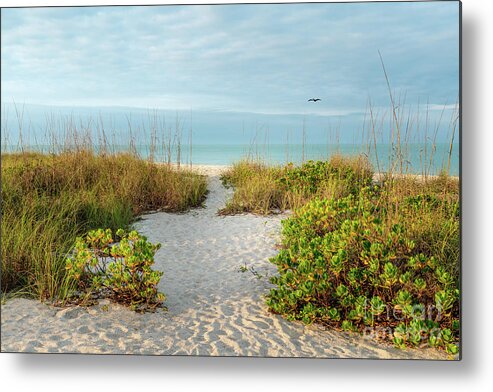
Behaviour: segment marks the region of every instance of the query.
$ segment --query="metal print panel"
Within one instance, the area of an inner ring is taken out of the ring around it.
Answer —
[[[421,2],[248,4],[1,8],[1,145],[2,213],[1,236],[1,348],[2,352],[45,353],[460,360],[460,3],[456,1]]]

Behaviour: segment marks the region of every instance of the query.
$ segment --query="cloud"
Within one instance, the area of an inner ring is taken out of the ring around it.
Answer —
[[[458,4],[454,2],[426,3],[247,5],[152,7],[118,7],[27,9],[8,9],[2,11],[2,100],[63,105],[119,105],[145,107],[212,109],[266,113],[350,113],[364,111],[368,96],[379,106],[388,105],[388,94],[378,54],[380,49],[395,92],[406,95],[408,102],[429,101],[439,105],[454,102],[458,91]],[[323,98],[316,107],[305,102],[312,95]]]

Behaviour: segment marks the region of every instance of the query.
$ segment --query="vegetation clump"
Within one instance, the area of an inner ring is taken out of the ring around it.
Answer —
[[[67,276],[75,291],[72,299],[84,301],[84,299],[103,296],[107,296],[116,302],[131,306],[133,310],[143,311],[152,310],[161,305],[165,298],[164,294],[158,291],[157,286],[164,273],[151,269],[154,262],[154,255],[161,245],[148,242],[146,237],[134,231],[127,233],[122,229],[117,230],[114,236],[111,229],[90,231],[85,237],[78,237],[75,243],[73,253],[66,261]]]
[[[361,187],[371,185],[373,173],[369,162],[365,157],[361,156],[351,158],[335,155],[328,161],[308,161],[300,166],[288,165],[281,170],[281,175],[278,179],[278,182],[283,185],[285,190],[293,192],[297,190],[308,196],[316,194],[321,190],[326,190],[334,182],[345,189],[340,193],[356,194]]]
[[[181,211],[201,205],[207,192],[206,181],[204,177],[186,170],[174,170],[171,166],[154,164],[127,153],[123,154],[96,153],[89,149],[74,149],[57,154],[23,153],[1,154],[2,210],[1,233],[2,240],[1,253],[1,280],[2,292],[18,292],[42,299],[62,299],[67,296],[65,260],[77,237],[97,228],[126,229],[142,213],[152,210]]]
[[[291,163],[285,166],[273,167],[260,163],[248,161],[243,161],[236,164],[222,176],[223,183],[227,186],[232,186],[236,189],[232,198],[219,213],[226,214],[249,212],[261,214],[266,214],[294,209],[303,205],[315,197],[340,197],[350,194],[357,194],[359,189],[370,184],[372,180],[373,172],[368,160],[364,157],[344,157],[337,155],[326,161],[308,161],[298,167]]]
[[[427,345],[444,348],[451,354],[458,353],[459,322],[458,243],[459,239],[458,198],[454,193],[435,193],[435,189],[444,189],[432,181],[428,184],[414,184],[411,188],[395,181],[382,188],[377,186],[363,187],[358,194],[351,193],[341,198],[317,198],[296,210],[293,215],[283,222],[282,249],[272,260],[280,273],[271,280],[277,287],[271,290],[267,302],[273,312],[308,323],[319,322],[347,330],[370,332],[381,338],[393,341],[398,347]]]

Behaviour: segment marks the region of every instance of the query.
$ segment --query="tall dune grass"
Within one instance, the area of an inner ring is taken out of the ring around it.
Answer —
[[[77,236],[96,228],[126,228],[142,213],[152,210],[181,211],[201,205],[206,193],[206,182],[203,177],[185,170],[175,170],[166,165],[158,165],[142,160],[131,154],[96,153],[85,144],[85,148],[69,149],[58,154],[47,154],[23,152],[2,155],[2,220],[1,224],[2,244],[2,266],[1,283],[3,292],[20,290],[38,298],[64,298],[67,288],[64,284],[66,255]]]

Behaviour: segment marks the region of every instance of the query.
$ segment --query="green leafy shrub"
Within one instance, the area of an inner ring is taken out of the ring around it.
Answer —
[[[224,209],[219,212],[226,214],[249,212],[264,214],[298,208],[315,197],[325,197],[329,198],[342,197],[351,194],[356,195],[360,189],[371,184],[373,173],[369,161],[364,157],[348,157],[334,156],[328,161],[309,161],[299,166],[291,164],[281,167],[271,167],[255,162],[243,161],[236,164],[222,176],[223,185],[235,187],[235,191],[232,198]]]
[[[362,187],[371,185],[373,172],[367,159],[363,157],[350,158],[339,156],[334,156],[328,161],[309,161],[297,167],[291,164],[284,167],[278,180],[284,189],[293,191],[297,190],[307,195],[312,195],[316,194],[321,190],[326,189],[328,184],[334,182],[338,182],[342,189],[344,194],[357,194]]]
[[[457,276],[451,273],[444,254],[434,254],[425,245],[430,241],[414,229],[421,219],[412,206],[416,199],[400,203],[393,201],[397,194],[375,187],[365,187],[357,195],[351,194],[339,199],[315,199],[300,208],[289,218],[283,221],[282,248],[277,256],[270,260],[278,267],[279,275],[271,278],[276,287],[269,294],[267,304],[273,312],[308,323],[319,322],[338,327],[346,331],[390,328],[393,332],[385,337],[399,347],[420,345],[427,342],[431,346],[444,348],[452,354],[457,352],[459,305],[459,294]],[[435,199],[424,196],[419,198],[420,206],[430,211],[438,208]],[[457,222],[456,215],[447,212],[445,220]],[[435,221],[436,232],[440,232],[441,221]]]
[[[73,280],[77,288],[79,297],[106,295],[115,301],[126,305],[130,305],[133,309],[143,311],[153,309],[162,304],[166,296],[158,291],[157,286],[163,273],[152,269],[155,253],[160,248],[160,244],[153,244],[147,241],[147,238],[134,231],[127,233],[121,229],[117,230],[114,238],[111,229],[90,231],[85,237],[78,237],[75,244],[73,254],[66,262],[66,268],[69,278]]]

